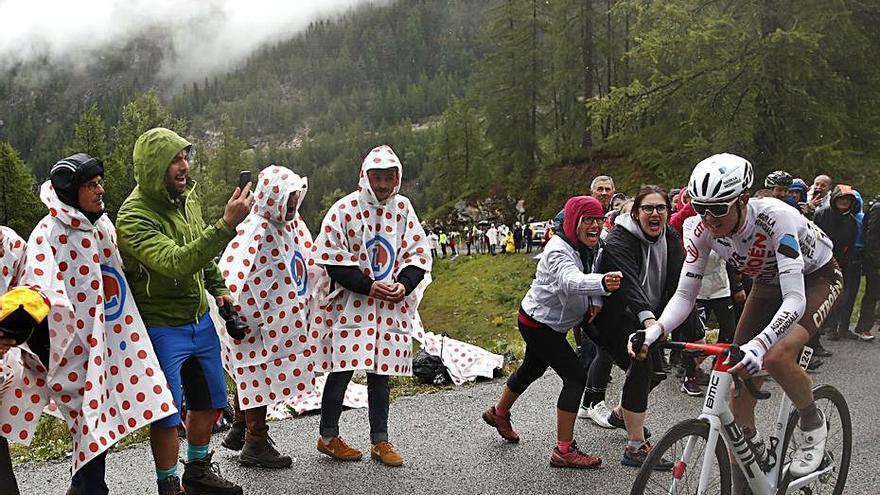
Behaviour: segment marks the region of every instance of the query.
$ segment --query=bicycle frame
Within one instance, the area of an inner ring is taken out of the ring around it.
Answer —
[[[727,346],[718,344],[711,345],[687,343],[683,348],[697,350],[717,357],[709,381],[705,396],[703,409],[699,418],[708,422],[710,426],[705,450],[708,454],[714,451],[720,437],[744,474],[754,495],[777,495],[780,489],[779,484],[787,473],[788,465],[783,462],[782,442],[791,417],[792,404],[789,398],[784,394],[780,405],[774,430],[768,439],[769,471],[764,473],[755,454],[740,429],[735,423],[729,407],[729,399],[733,376],[728,372],[731,367],[725,364],[726,356],[724,352]],[[789,493],[809,484],[819,477],[833,470],[835,465],[830,465],[811,474],[791,481],[783,493]],[[704,495],[712,473],[714,456],[706,454],[703,459],[697,495]],[[690,438],[682,454],[683,467],[679,467],[677,462],[672,474],[676,480],[681,478],[681,472],[676,476],[676,469],[686,469],[693,453],[697,438]],[[799,360],[799,365],[805,369],[812,355],[812,348],[804,347]]]

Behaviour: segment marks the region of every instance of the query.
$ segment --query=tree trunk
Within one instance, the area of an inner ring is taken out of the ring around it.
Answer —
[[[582,0],[581,7],[582,29],[582,67],[584,71],[583,91],[584,95],[584,109],[586,113],[585,127],[582,138],[582,147],[586,150],[590,150],[593,144],[592,137],[592,118],[591,113],[587,105],[591,103],[594,97],[594,89],[593,68],[595,64],[595,59],[593,37],[592,14],[592,0]]]

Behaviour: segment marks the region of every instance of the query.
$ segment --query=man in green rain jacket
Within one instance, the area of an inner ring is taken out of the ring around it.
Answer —
[[[234,229],[247,215],[253,202],[250,184],[242,191],[237,188],[227,204],[222,218],[209,226],[203,221],[195,182],[188,177],[191,143],[167,128],[154,128],[142,134],[136,142],[133,155],[136,187],[120,208],[116,224],[119,244],[129,284],[177,406],[186,398],[187,459],[182,480],[187,495],[200,494],[242,495],[242,489],[221,477],[212,467],[209,443],[216,412],[226,406],[227,398],[218,336],[209,315],[206,291],[217,298],[218,306],[231,299],[214,260],[234,236]],[[156,468],[160,495],[175,495],[179,493],[181,480],[177,475],[178,444],[176,427],[182,422],[179,414],[152,423],[150,437]]]

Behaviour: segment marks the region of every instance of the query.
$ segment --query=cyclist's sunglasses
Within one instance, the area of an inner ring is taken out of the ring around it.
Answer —
[[[727,215],[731,207],[736,201],[736,200],[729,203],[699,203],[695,201],[691,202],[696,213],[701,216],[709,214],[716,218]]]

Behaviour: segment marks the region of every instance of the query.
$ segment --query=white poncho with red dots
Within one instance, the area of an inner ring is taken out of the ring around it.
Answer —
[[[311,296],[319,284],[327,284],[326,276],[312,258],[312,236],[298,211],[293,220],[286,221],[288,196],[299,191],[297,210],[307,192],[307,181],[285,167],[269,166],[260,173],[255,190],[256,199],[251,213],[237,228],[237,234],[222,255],[219,266],[242,319],[249,327],[244,339],[237,341],[228,336],[223,326],[218,327],[222,339],[224,365],[236,383],[241,410],[273,405],[280,402],[305,396],[314,386],[314,356],[317,350],[318,332],[309,333],[309,305]]]
[[[313,318],[313,323],[321,332],[321,371],[365,370],[385,375],[410,375],[412,359],[412,333],[415,322],[420,321],[417,309],[425,286],[429,283],[432,261],[428,241],[409,199],[398,194],[399,184],[388,199],[380,203],[370,187],[367,170],[395,168],[402,179],[402,166],[390,147],[380,146],[372,150],[364,160],[361,168],[358,190],[337,201],[326,214],[316,241],[316,260],[319,264],[357,267],[366,275],[377,281],[393,282],[402,269],[408,266],[415,266],[428,272],[418,288],[398,304],[390,303],[348,290],[336,284],[333,291],[324,296]]]
[[[0,435],[15,443],[29,444],[43,407],[42,390],[45,386],[45,378],[46,370],[36,355],[25,345],[10,349],[0,361]],[[0,295],[18,285],[18,277],[25,261],[25,241],[12,230],[6,227],[0,227],[3,232],[3,241],[4,253],[0,261]]]
[[[62,203],[48,181],[41,187],[41,198],[50,211],[33,231],[27,245],[26,260],[20,282],[38,288],[50,301],[51,307],[48,319],[50,342],[49,370],[22,396],[20,404],[33,405],[38,412],[52,398],[69,427],[73,438],[73,472],[128,434],[161,418],[178,413],[123,273],[122,264],[116,243],[115,228],[105,215],[93,225],[81,212]],[[0,426],[10,439],[30,442],[39,415],[13,414],[4,405]]]

